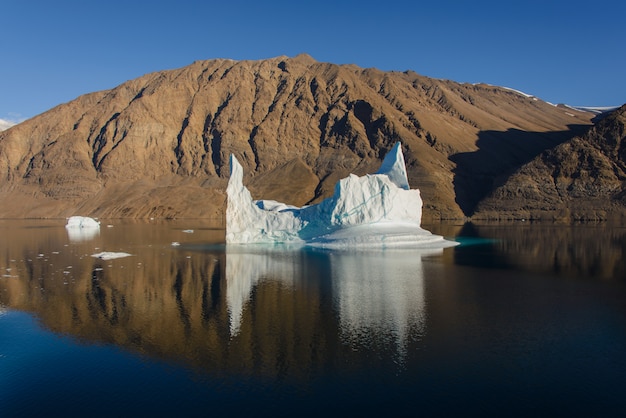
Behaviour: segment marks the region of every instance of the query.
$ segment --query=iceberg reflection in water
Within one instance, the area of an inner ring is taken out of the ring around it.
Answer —
[[[388,335],[396,345],[397,351],[401,358],[405,357],[410,335],[423,336],[425,329],[425,315],[424,272],[422,266],[422,256],[441,254],[443,250],[424,250],[420,251],[386,250],[372,253],[331,253],[330,258],[333,275],[333,293],[339,314],[340,330],[342,339],[356,345],[360,343],[370,335]]]
[[[444,250],[406,250],[392,249],[372,251],[328,251],[309,249],[278,249],[274,246],[230,246],[226,247],[226,297],[229,315],[231,336],[237,335],[242,325],[243,312],[253,293],[255,286],[264,280],[278,280],[284,286],[292,287],[298,282],[308,280],[311,266],[322,257],[332,288],[334,310],[338,313],[341,338],[345,343],[357,345],[365,343],[375,335],[391,338],[400,357],[404,355],[410,335],[423,335],[425,326],[425,312],[424,277],[421,257],[440,254]]]
[[[270,247],[258,246],[252,247],[226,246],[226,299],[229,316],[229,323],[231,336],[237,335],[240,329],[243,311],[246,304],[250,299],[254,287],[263,279],[279,280],[284,284],[290,284],[304,273],[301,268],[303,262],[300,250],[275,251]]]
[[[67,234],[70,242],[74,243],[78,243],[92,240],[100,235],[100,228],[85,228],[77,227],[75,228],[66,228]]]
[[[622,416],[626,406],[622,388],[626,371],[626,305],[625,266],[626,230],[609,225],[559,226],[533,225],[467,225],[457,229],[439,228],[433,232],[474,240],[432,257],[419,250],[332,251],[313,248],[291,249],[284,245],[224,245],[224,229],[184,222],[128,222],[103,230],[95,240],[72,243],[58,221],[0,221],[0,377],[0,416],[195,416],[210,413],[222,416],[448,416],[549,415]],[[133,256],[107,261],[90,256],[103,250],[132,252]],[[193,226],[193,236],[182,232]]]

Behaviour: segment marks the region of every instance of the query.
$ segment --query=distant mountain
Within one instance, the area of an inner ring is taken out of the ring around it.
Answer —
[[[243,165],[253,197],[274,199],[297,205],[316,202],[331,194],[336,181],[352,172],[359,175],[376,170],[386,152],[399,140],[403,145],[411,186],[422,191],[425,218],[458,218],[474,215],[477,207],[502,181],[547,149],[551,149],[588,130],[595,114],[561,106],[555,106],[513,90],[487,85],[473,85],[429,78],[410,72],[385,72],[370,68],[318,62],[305,54],[294,58],[280,57],[261,61],[202,60],[180,69],[148,74],[109,90],[86,94],[0,133],[0,217],[63,217],[76,214],[106,217],[222,217],[225,209],[225,188],[229,173],[228,158],[232,152]]]
[[[626,219],[626,104],[598,121],[596,125],[580,137],[576,137],[542,153],[527,164],[521,167],[477,206],[482,216],[497,218],[535,218],[565,220],[585,220]]]

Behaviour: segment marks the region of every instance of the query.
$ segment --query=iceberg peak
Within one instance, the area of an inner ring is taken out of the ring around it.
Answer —
[[[394,146],[385,156],[379,169],[375,174],[382,174],[388,176],[391,181],[398,187],[406,190],[410,190],[404,157],[400,143],[398,141]]]
[[[302,229],[303,222],[288,211],[265,210],[255,204],[248,189],[243,184],[243,168],[232,154],[230,158],[231,174],[227,188],[227,197],[228,201],[226,213],[226,243],[259,243],[292,242],[300,241],[296,233]]]

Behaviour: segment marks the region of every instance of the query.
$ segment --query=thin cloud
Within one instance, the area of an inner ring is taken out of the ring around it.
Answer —
[[[0,120],[0,131],[3,131],[17,124],[17,122],[9,120],[1,119]]]
[[[0,118],[0,131],[3,131],[26,120],[27,118],[22,117],[22,115],[18,113],[13,112],[9,112],[8,114],[8,118]]]

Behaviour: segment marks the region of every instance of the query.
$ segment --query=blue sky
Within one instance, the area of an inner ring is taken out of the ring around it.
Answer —
[[[15,120],[31,117],[86,93],[110,88],[149,72],[183,67],[197,60],[218,58],[261,59],[283,55],[292,56],[305,52],[322,62],[348,63],[385,70],[411,70],[426,76],[464,82],[481,82],[518,89],[550,102],[584,106],[614,106],[626,103],[626,45],[624,38],[626,7],[622,0],[596,2],[533,0],[465,1],[441,0],[429,2],[392,0],[382,1],[247,1],[243,0],[197,1],[186,0],[166,1],[3,0],[0,11],[0,119]]]

